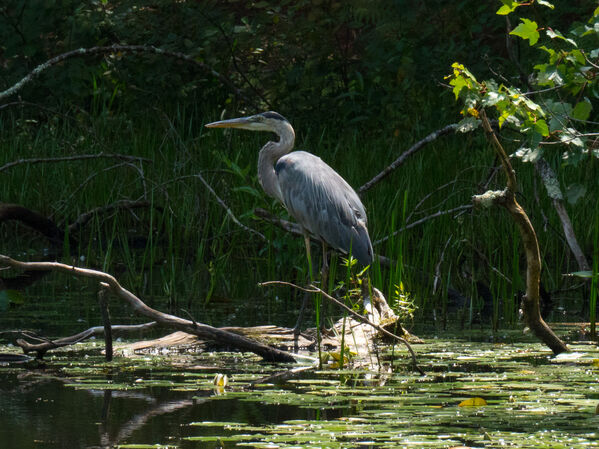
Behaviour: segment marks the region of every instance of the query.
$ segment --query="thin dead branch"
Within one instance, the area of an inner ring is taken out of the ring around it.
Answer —
[[[442,136],[457,131],[458,125],[456,124],[451,124],[431,133],[421,140],[412,145],[410,148],[403,153],[393,162],[373,178],[358,189],[356,193],[361,194],[370,189],[378,183],[405,162],[406,159],[411,156],[422,148],[427,144]]]
[[[101,152],[96,154],[86,154],[60,157],[46,158],[37,158],[21,159],[9,162],[0,167],[0,172],[7,170],[16,166],[25,164],[30,165],[44,163],[52,163],[67,162],[83,160],[108,158],[113,159],[119,159],[124,161],[145,162],[151,163],[152,161],[147,158],[114,153],[107,153]]]
[[[79,333],[74,335],[53,340],[39,336],[31,332],[19,332],[23,338],[16,340],[17,345],[22,348],[25,353],[33,352],[37,352],[37,358],[41,359],[47,351],[58,348],[75,344],[86,340],[92,337],[100,337],[105,335],[105,326],[96,326],[85,330]],[[132,333],[139,333],[147,331],[157,326],[156,321],[135,325],[114,325],[110,327],[111,331],[113,335],[126,335]]]
[[[535,167],[545,186],[547,194],[552,200],[555,209],[561,222],[564,235],[568,245],[581,271],[589,271],[591,268],[577,240],[572,223],[565,207],[562,194],[556,174],[546,160],[541,158],[535,163]]]
[[[218,72],[208,65],[191,56],[182,53],[165,50],[153,46],[139,45],[120,45],[116,44],[109,46],[99,46],[88,48],[81,48],[58,55],[39,65],[11,87],[0,93],[0,101],[13,95],[20,91],[23,87],[32,81],[43,72],[51,67],[71,58],[113,53],[124,52],[139,54],[156,54],[182,60],[211,74],[218,79],[234,93],[238,97],[242,99],[251,105],[255,103],[236,87],[233,82]]]
[[[75,232],[90,221],[94,216],[107,213],[118,210],[129,210],[152,207],[152,202],[143,200],[139,201],[125,200],[120,200],[108,205],[96,207],[82,214],[72,223],[68,227],[71,233]]]
[[[441,216],[473,209],[473,205],[469,204],[467,205],[463,205],[447,210],[442,210],[422,218],[411,223],[395,231],[391,234],[372,243],[374,247],[375,246],[385,242],[392,237],[400,233],[420,225],[424,223],[429,220],[437,218]]]

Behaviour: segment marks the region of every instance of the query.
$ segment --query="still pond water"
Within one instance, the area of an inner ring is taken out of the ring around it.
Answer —
[[[288,368],[264,363],[249,354],[168,354],[119,357],[107,364],[100,354],[103,345],[97,341],[47,355],[45,366],[0,366],[0,447],[4,449],[53,448],[225,448],[242,447],[275,448],[448,448],[462,446],[481,448],[599,448],[599,350],[591,344],[570,344],[573,353],[554,358],[546,348],[536,343],[486,343],[434,338],[414,347],[427,376],[411,373],[404,349],[395,349],[393,373],[343,370],[307,371],[285,382],[249,384]],[[218,392],[212,383],[217,373],[226,374],[230,383]],[[459,406],[462,401],[476,397],[484,398],[486,406]],[[18,353],[17,348],[4,346],[0,351]],[[380,358],[391,360],[391,348]]]

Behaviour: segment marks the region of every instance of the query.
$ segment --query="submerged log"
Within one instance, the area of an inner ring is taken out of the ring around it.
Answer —
[[[147,342],[128,347],[132,350],[148,349],[152,347],[168,347],[172,343],[191,342],[182,333],[195,335],[196,342],[243,351],[251,351],[270,362],[297,362],[308,358],[315,362],[308,354],[320,341],[319,354],[323,348],[340,353],[341,363],[345,363],[345,356],[352,354],[360,361],[372,360],[377,339],[382,336],[390,337],[405,344],[410,352],[415,368],[423,374],[416,364],[415,355],[405,337],[406,333],[380,291],[370,287],[368,281],[362,282],[362,297],[367,315],[363,316],[320,289],[312,285],[307,288],[299,287],[289,283],[279,282],[315,294],[335,303],[346,313],[346,317],[339,320],[331,329],[326,332],[324,340],[320,339],[318,331],[313,330],[298,336],[290,329],[265,326],[250,328],[231,327],[227,328],[217,328],[161,312],[146,305],[142,300],[126,289],[111,275],[100,271],[66,265],[56,262],[21,262],[0,254],[0,266],[33,271],[57,271],[80,277],[95,279],[105,289],[126,302],[139,314],[150,318],[156,322],[145,326],[159,326],[176,330],[180,332],[154,342]],[[106,327],[111,332],[119,328],[106,323],[102,328],[93,328],[74,336],[53,341],[37,337],[35,344],[22,339],[17,342],[25,352],[36,351],[41,359],[47,350],[79,342],[95,334],[106,333]],[[394,334],[388,330],[391,326],[399,330],[400,336]],[[305,354],[297,354],[300,347],[305,350]],[[290,352],[293,347],[295,354]],[[322,365],[322,359],[317,362]]]
[[[324,362],[336,367],[342,363],[340,359],[343,351],[343,363],[355,367],[361,367],[375,370],[379,368],[378,343],[387,344],[390,337],[407,345],[411,354],[416,370],[423,374],[416,364],[414,354],[407,341],[418,343],[422,341],[408,332],[401,325],[398,318],[389,306],[382,293],[376,289],[372,289],[372,295],[366,295],[365,307],[366,315],[364,316],[352,311],[336,321],[331,328],[321,331],[321,345]],[[234,333],[276,348],[283,351],[294,351],[295,357],[309,360],[316,351],[318,342],[317,329],[311,328],[304,331],[299,335],[295,334],[294,329],[272,325],[264,325],[249,327],[222,327],[223,331]],[[176,332],[157,339],[135,342],[118,347],[117,352],[125,356],[137,353],[161,353],[166,350],[175,352],[216,350],[223,348],[222,342],[207,340],[182,332]],[[389,330],[396,330],[395,335]],[[314,292],[320,292],[317,288]]]

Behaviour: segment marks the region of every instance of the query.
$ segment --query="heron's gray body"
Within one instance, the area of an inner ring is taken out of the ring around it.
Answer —
[[[350,253],[364,266],[372,263],[372,248],[367,228],[367,220],[364,206],[355,192],[347,182],[327,164],[318,157],[303,151],[294,151],[283,156],[276,162],[275,169],[282,196],[281,200],[288,211],[309,234],[325,242],[333,248],[346,254]]]
[[[270,141],[266,143],[259,153],[258,164],[258,176],[260,183],[267,194],[279,200],[302,227],[305,233],[321,240],[335,249],[346,254],[350,253],[363,265],[370,265],[373,260],[373,251],[367,228],[367,221],[365,209],[357,194],[342,177],[318,157],[303,151],[292,151],[295,138],[294,130],[286,119],[276,112],[267,112],[253,116],[221,121],[205,125],[209,127],[223,127],[275,132],[279,137],[279,142]]]

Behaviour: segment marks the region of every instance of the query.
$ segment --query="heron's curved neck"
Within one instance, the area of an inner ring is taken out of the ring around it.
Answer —
[[[259,181],[265,191],[268,195],[277,199],[283,203],[283,200],[274,166],[278,160],[284,155],[288,153],[293,149],[295,137],[294,130],[288,122],[281,122],[281,124],[275,132],[279,137],[279,142],[270,141],[263,147],[259,153],[258,164],[258,175]]]

